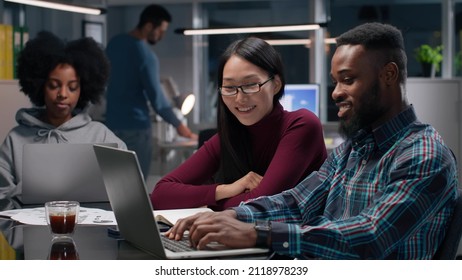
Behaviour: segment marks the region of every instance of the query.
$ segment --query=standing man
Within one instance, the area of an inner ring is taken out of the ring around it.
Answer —
[[[210,242],[217,241],[230,247],[242,248],[255,246],[268,247],[280,254],[297,258],[344,259],[432,259],[446,234],[458,194],[457,168],[455,158],[436,130],[429,125],[419,122],[412,106],[408,104],[405,92],[407,59],[401,32],[393,26],[379,23],[367,23],[348,31],[337,38],[337,48],[331,62],[331,78],[335,86],[332,96],[339,109],[340,130],[347,140],[330,154],[318,172],[314,172],[294,188],[274,196],[261,197],[226,211],[192,216],[179,221],[167,234],[170,238],[179,239],[188,228],[192,246],[202,249]]]
[[[141,13],[138,24],[130,33],[118,35],[111,39],[107,47],[106,52],[111,64],[111,69],[107,92],[106,125],[120,138],[127,144],[128,149],[136,152],[145,178],[149,173],[153,147],[152,138],[152,128],[150,112],[148,105],[148,100],[154,110],[158,114],[167,122],[175,127],[179,135],[187,138],[198,139],[196,135],[176,117],[168,100],[165,96],[160,81],[159,60],[150,47],[162,39],[171,21],[171,15],[166,9],[158,5],[149,5]]]

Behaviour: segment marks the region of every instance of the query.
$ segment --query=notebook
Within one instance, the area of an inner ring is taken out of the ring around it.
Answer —
[[[100,166],[111,206],[115,216],[119,230],[123,238],[131,244],[140,249],[159,259],[214,258],[236,256],[244,256],[248,257],[254,254],[259,257],[263,254],[267,254],[269,250],[262,248],[230,249],[218,244],[211,244],[210,250],[199,250],[176,252],[166,248],[165,238],[160,232],[157,224],[154,218],[156,214],[153,210],[145,184],[135,152],[96,145],[94,147],[97,160]]]
[[[93,148],[93,144],[89,143],[73,143],[59,144],[55,143],[51,144],[24,144],[23,149],[22,186],[22,193],[18,198],[22,204],[42,204],[48,201],[59,200],[74,200],[82,203],[91,202],[108,202],[108,199],[98,163],[97,163]],[[117,143],[105,143],[105,145],[116,147]]]

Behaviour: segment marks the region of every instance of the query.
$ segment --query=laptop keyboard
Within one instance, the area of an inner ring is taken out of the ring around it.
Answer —
[[[169,239],[165,235],[161,235],[161,237],[164,247],[169,250],[175,252],[195,251],[195,249],[191,247],[188,239],[183,239],[178,241]]]

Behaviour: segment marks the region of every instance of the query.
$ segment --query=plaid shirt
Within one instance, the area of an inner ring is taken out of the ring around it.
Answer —
[[[411,106],[396,117],[372,132],[360,131],[356,137],[343,143],[332,152],[319,171],[313,173],[294,188],[277,195],[255,199],[235,208],[238,219],[247,222],[267,219],[272,220],[271,242],[273,250],[280,254],[301,258],[342,259],[431,259],[444,237],[456,200],[458,183],[456,163],[451,151],[444,143],[439,134],[430,126],[418,122],[413,107]]]

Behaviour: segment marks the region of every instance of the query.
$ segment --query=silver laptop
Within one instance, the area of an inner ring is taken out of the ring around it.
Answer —
[[[119,230],[123,238],[136,247],[160,259],[207,258],[213,258],[233,256],[244,256],[248,258],[253,256],[260,258],[268,253],[268,249],[259,248],[237,249],[231,249],[219,244],[212,244],[208,250],[195,250],[186,245],[190,251],[167,249],[169,243],[175,243],[175,241],[169,240],[161,234],[154,218],[155,216],[135,152],[95,145],[94,148],[97,160],[100,166],[111,206],[115,216]]]
[[[91,202],[109,202],[101,174],[93,149],[93,144],[89,143],[84,143],[80,144],[74,143],[59,144],[55,143],[53,144],[24,144],[23,149],[22,184],[22,194],[17,198],[24,204],[42,204],[47,201],[58,200],[74,200],[82,203]],[[116,147],[117,143],[106,143],[102,145],[106,145]]]

